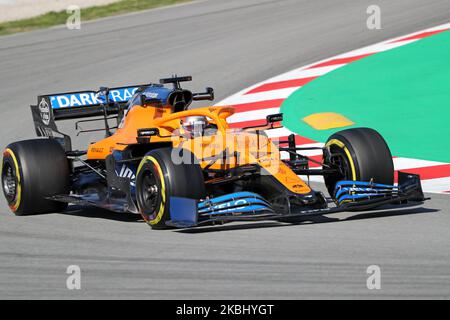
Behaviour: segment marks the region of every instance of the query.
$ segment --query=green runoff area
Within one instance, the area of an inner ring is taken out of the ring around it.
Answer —
[[[446,162],[450,162],[450,30],[397,48],[375,54],[349,64],[316,79],[298,90],[285,100],[281,108],[284,118],[283,124],[292,131],[300,135],[324,143],[333,132],[353,127],[370,127],[380,132],[388,143],[394,156],[413,158]],[[301,120],[309,115],[323,112],[333,112],[344,116],[353,122],[353,125],[341,128],[317,130]]]
[[[81,21],[87,21],[137,11],[155,8],[184,2],[193,1],[191,0],[122,0],[120,1],[105,5],[94,6],[81,9]],[[0,35],[5,35],[15,33],[35,30],[65,24],[70,15],[65,11],[60,11],[56,12],[52,11],[45,14],[30,18],[13,21],[4,22],[0,23]]]

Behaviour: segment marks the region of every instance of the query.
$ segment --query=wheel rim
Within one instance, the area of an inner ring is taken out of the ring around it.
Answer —
[[[17,178],[16,173],[13,167],[7,162],[5,162],[3,166],[2,175],[2,180],[3,190],[4,194],[8,201],[8,202],[12,202],[16,197],[17,193]]]
[[[151,170],[147,170],[143,173],[141,185],[139,189],[139,196],[141,211],[149,218],[153,216],[157,210],[161,202],[161,198],[160,189],[158,182],[158,180]]]
[[[345,180],[353,180],[351,168],[348,160],[343,150],[335,146],[331,146],[330,151],[332,155],[329,160],[329,165],[333,168],[339,169],[339,173],[336,173],[328,176],[326,180],[325,180],[327,188],[330,194],[333,195],[335,186],[338,181]]]
[[[344,155],[340,154],[336,154],[336,155],[331,157],[331,163],[333,167],[339,168],[340,172],[338,175],[338,180],[352,180],[352,175],[350,165],[347,159]]]

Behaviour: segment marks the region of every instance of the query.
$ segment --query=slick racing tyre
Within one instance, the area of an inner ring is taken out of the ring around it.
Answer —
[[[324,178],[326,186],[330,195],[333,197],[336,183],[341,180],[354,180],[379,183],[384,184],[393,184],[394,180],[394,168],[391,153],[388,146],[382,136],[375,130],[368,128],[352,128],[335,133],[327,140],[326,145],[330,156],[324,158],[324,164],[340,169],[340,173],[331,175],[325,175]]]
[[[10,208],[17,215],[24,215],[63,211],[68,204],[52,201],[45,198],[50,196],[69,193],[69,164],[62,146],[57,141],[50,139],[33,139],[13,143],[7,146],[3,153],[3,159],[1,173],[3,192]]]
[[[167,228],[166,221],[170,220],[170,216],[169,205],[171,196],[198,199],[204,198],[206,192],[204,183],[203,174],[199,164],[194,161],[195,157],[190,151],[183,149],[161,148],[148,152],[141,162],[137,170],[136,187],[136,196],[139,210],[144,220],[154,229],[163,229]],[[190,159],[191,161],[185,161],[180,164],[175,164],[171,157],[172,153],[177,154],[184,153],[183,159]]]

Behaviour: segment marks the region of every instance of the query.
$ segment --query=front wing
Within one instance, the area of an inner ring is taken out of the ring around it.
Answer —
[[[299,218],[336,213],[338,212],[368,210],[387,204],[404,204],[409,201],[423,202],[425,200],[418,175],[399,172],[399,180],[398,185],[388,185],[357,181],[340,181],[336,186],[334,195],[336,206],[320,209],[316,209],[308,207],[298,207],[294,210],[289,210],[284,214],[277,213],[265,199],[257,194],[249,192],[240,192],[205,200],[200,202],[191,199],[175,197],[170,197],[170,210],[171,220],[166,222],[169,226],[180,228],[187,228],[211,224],[218,224],[235,221],[248,221],[279,220],[291,221]]]

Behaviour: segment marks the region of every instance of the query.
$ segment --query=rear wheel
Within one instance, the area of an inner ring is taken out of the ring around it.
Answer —
[[[3,153],[3,159],[1,172],[3,192],[10,208],[17,215],[23,215],[63,211],[68,204],[52,201],[45,198],[55,195],[69,193],[69,164],[62,147],[57,141],[49,139],[33,139],[13,143],[7,146]]]
[[[150,151],[142,160],[137,171],[136,186],[136,196],[140,213],[146,222],[154,229],[163,229],[167,228],[166,221],[170,220],[170,216],[169,205],[171,196],[182,197],[194,199],[202,199],[205,195],[205,188],[202,171],[199,165],[194,162],[194,157],[190,151],[183,149],[162,148]],[[175,164],[171,156],[172,152],[176,153],[178,152],[189,153],[186,158],[186,153],[183,159],[192,159],[190,163]]]
[[[352,128],[335,133],[327,141],[326,146],[329,150],[330,156],[324,160],[324,163],[340,170],[339,174],[328,175],[324,177],[326,186],[331,196],[333,196],[336,183],[341,180],[372,181],[376,183],[389,184],[393,184],[394,180],[394,168],[391,153],[388,146],[382,136],[375,130],[368,128]]]

